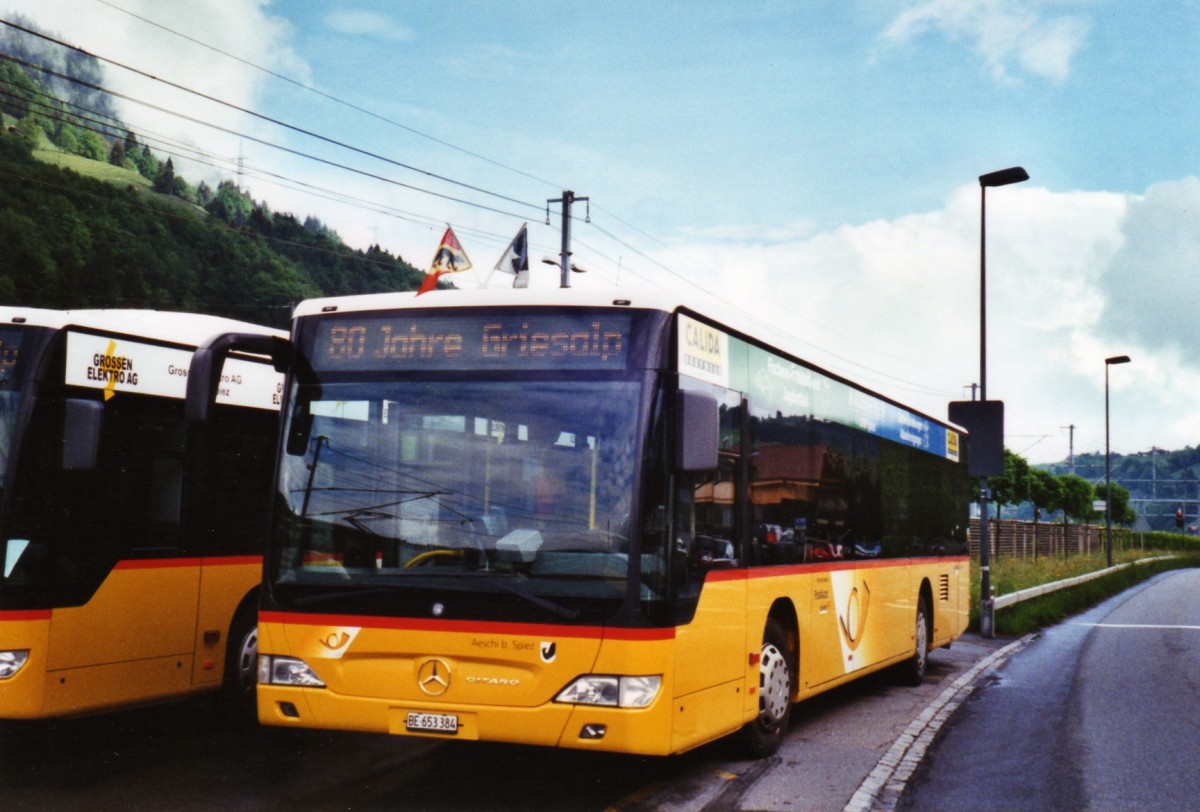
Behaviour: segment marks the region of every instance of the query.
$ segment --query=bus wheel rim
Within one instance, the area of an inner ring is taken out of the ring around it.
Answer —
[[[782,651],[772,644],[766,644],[762,650],[760,672],[760,717],[765,724],[770,725],[776,724],[785,717],[790,699],[790,678],[786,659]]]
[[[238,652],[237,665],[237,676],[240,687],[246,690],[254,689],[257,679],[257,630],[255,626],[248,634],[244,636]]]
[[[927,623],[924,610],[918,612],[915,632],[916,640],[916,660],[919,671],[924,672],[927,657],[928,637]]]

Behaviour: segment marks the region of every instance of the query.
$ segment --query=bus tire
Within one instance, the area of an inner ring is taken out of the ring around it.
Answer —
[[[925,677],[928,663],[931,618],[927,599],[922,595],[918,600],[914,631],[915,645],[913,655],[902,664],[901,671],[903,681],[913,687],[921,685]]]
[[[227,642],[223,689],[230,710],[236,717],[249,718],[256,717],[257,655],[258,634],[257,621],[257,605],[255,600],[248,600],[238,609],[230,626]]]
[[[772,755],[777,751],[787,730],[790,718],[792,690],[794,678],[788,638],[781,624],[773,618],[768,620],[764,631],[760,663],[758,694],[759,698],[759,712],[756,718],[743,727],[742,734],[745,747],[751,757],[762,758]]]

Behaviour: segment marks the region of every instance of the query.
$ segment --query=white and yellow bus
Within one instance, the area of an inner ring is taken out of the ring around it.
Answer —
[[[963,438],[956,429],[807,364],[731,321],[662,297],[566,289],[377,295],[306,301],[295,313],[282,438],[259,624],[259,718],[262,723],[650,754],[675,754],[740,730],[752,754],[765,755],[777,749],[795,702],[890,665],[921,678],[929,649],[950,644],[968,625],[968,487]]]
[[[261,357],[230,357],[222,372],[208,422],[189,431],[184,409],[188,370],[195,348],[209,336],[234,332],[246,337],[271,338],[273,330],[231,320],[190,314],[149,311],[59,311],[0,306],[0,662],[0,723],[74,716],[168,699],[225,686],[253,701],[257,597],[278,429],[278,410],[283,378]],[[21,746],[9,729],[7,746]]]

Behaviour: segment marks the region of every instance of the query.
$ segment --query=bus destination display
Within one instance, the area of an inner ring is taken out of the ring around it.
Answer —
[[[593,313],[576,315],[524,313],[414,317],[395,316],[351,318],[326,317],[318,324],[310,357],[314,369],[324,371],[502,369],[624,369],[629,349],[631,318],[628,314]]]

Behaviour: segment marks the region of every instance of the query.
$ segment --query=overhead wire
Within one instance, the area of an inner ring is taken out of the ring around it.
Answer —
[[[262,120],[358,153],[379,159],[413,171],[479,192],[540,210],[540,206],[535,206],[505,195],[493,192],[396,161],[338,140],[330,138],[186,87],[114,60],[99,56],[5,20],[0,21],[31,35],[40,37],[63,47],[74,50],[152,80],[201,97]],[[417,187],[315,156],[185,115],[141,100],[57,73],[35,65],[27,65],[59,77],[171,115],[280,150],[387,183],[391,183],[455,202],[507,216],[521,216],[488,206]],[[262,67],[128,11],[103,0],[98,2],[202,46],[229,58],[375,118],[381,119],[469,155],[549,185],[549,182],[487,158],[380,116],[370,111],[337,98],[271,70]],[[878,370],[827,350],[803,339],[782,327],[775,325],[780,332],[796,341],[819,350],[844,363],[850,364],[878,376],[907,385],[911,390],[942,394],[941,390],[936,390]],[[607,229],[593,222],[592,226],[602,235],[615,242],[660,270],[707,294],[694,280],[676,271]],[[621,224],[644,237],[667,247],[665,243],[604,209],[597,207]],[[734,306],[738,311],[751,318],[758,318],[741,307]]]
[[[236,55],[171,28],[106,0],[95,0],[99,3],[194,44],[297,87],[320,96],[330,101],[468,156],[553,188],[562,188],[561,184],[554,183],[476,152],[469,150],[346,100],[315,87]]]
[[[443,221],[319,186],[264,169],[250,168],[245,173],[268,183],[323,199],[431,228],[438,227]],[[24,101],[38,109],[46,118],[71,124],[79,129],[106,136],[118,128],[112,122],[121,123],[113,117],[39,90],[34,91],[37,95],[72,108],[75,112],[67,114],[48,102],[22,98],[9,91],[0,90],[0,95]],[[236,159],[219,156],[142,128],[139,132],[144,146],[152,146],[158,153],[177,158],[182,158],[221,170],[233,171]],[[507,237],[497,233],[460,225],[461,232],[506,245]]]
[[[541,210],[538,206],[515,198],[423,169],[273,117],[155,75],[111,58],[98,55],[79,47],[4,19],[0,19],[0,23],[27,34],[129,72],[288,130],[367,157],[472,191],[508,202]],[[110,90],[92,85],[70,76],[47,71],[58,77],[133,101]]]
[[[519,218],[523,215],[423,188],[299,150],[279,144],[143,100],[131,96],[127,94],[85,81],[37,64],[0,52],[0,58],[80,85],[202,126],[232,135],[302,158],[388,184],[502,215]]]

